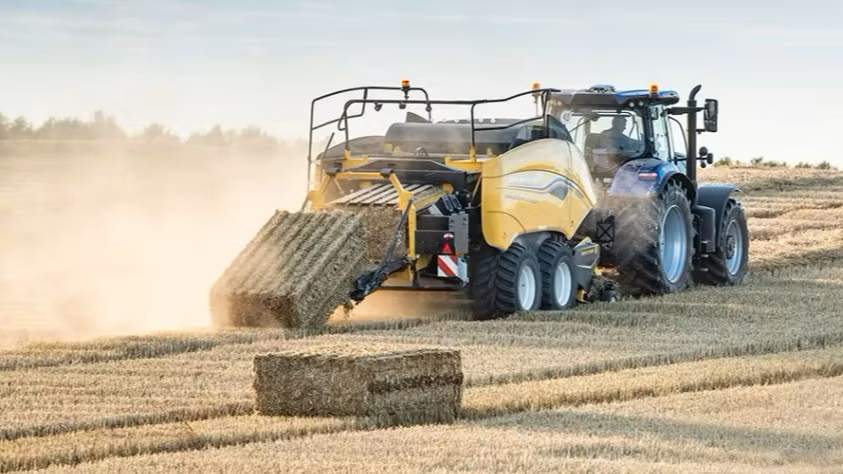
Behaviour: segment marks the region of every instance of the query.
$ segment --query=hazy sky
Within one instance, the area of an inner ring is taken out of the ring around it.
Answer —
[[[832,130],[834,108],[843,101],[843,1],[827,0],[745,2],[717,0],[701,1],[554,1],[440,0],[407,2],[368,0],[327,1],[187,0],[0,0],[0,112],[42,120],[51,115],[89,116],[101,108],[131,130],[159,120],[181,135],[219,123],[229,128],[255,124],[283,137],[306,137],[309,100],[314,96],[334,89],[363,84],[396,84],[405,77],[441,98],[504,96],[528,88],[535,79],[547,87],[576,88],[607,82],[622,88],[643,88],[654,81],[685,96],[694,84],[704,84],[701,96],[721,99],[721,132],[701,139],[715,154],[747,159],[761,154],[770,159],[843,162],[837,148],[843,131]]]

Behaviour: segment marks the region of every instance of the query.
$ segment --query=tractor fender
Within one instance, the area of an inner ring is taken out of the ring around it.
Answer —
[[[697,205],[707,207],[714,209],[715,215],[715,242],[719,242],[721,230],[721,225],[727,203],[732,197],[734,193],[740,193],[741,191],[737,186],[730,184],[703,184],[699,186],[697,194]]]
[[[678,181],[687,191],[689,199],[693,202],[696,197],[696,191],[690,179],[673,163],[654,158],[642,158],[628,161],[622,165],[616,173],[608,190],[608,194],[618,196],[642,197],[649,195],[659,195],[671,180]]]

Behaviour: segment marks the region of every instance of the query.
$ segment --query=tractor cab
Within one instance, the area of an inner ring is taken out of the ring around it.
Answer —
[[[552,95],[549,113],[560,120],[569,129],[573,141],[583,153],[595,177],[599,179],[611,179],[620,168],[629,161],[641,158],[655,158],[676,163],[680,157],[675,150],[667,111],[667,107],[680,101],[675,91],[659,91],[655,85],[648,90],[618,91],[611,85],[598,85],[584,90],[566,90]]]

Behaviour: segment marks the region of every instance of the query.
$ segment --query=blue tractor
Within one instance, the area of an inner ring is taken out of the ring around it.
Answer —
[[[677,105],[681,99],[675,91],[661,90],[655,84],[644,90],[616,90],[612,85],[598,85],[584,90],[563,90],[552,95],[548,109],[550,114],[563,122],[587,160],[601,196],[600,202],[581,228],[582,237],[588,237],[602,245],[601,266],[615,269],[622,294],[631,296],[674,293],[683,290],[693,283],[708,285],[734,285],[743,281],[748,269],[749,237],[745,213],[736,195],[740,190],[732,184],[697,184],[697,163],[703,168],[712,163],[713,157],[704,146],[697,151],[697,134],[717,131],[718,101],[706,98],[703,106],[698,106],[696,98],[701,86],[693,88],[685,105]],[[698,112],[703,112],[703,126],[698,128]],[[675,116],[686,116],[685,129]],[[680,152],[677,140],[682,140],[686,153]]]

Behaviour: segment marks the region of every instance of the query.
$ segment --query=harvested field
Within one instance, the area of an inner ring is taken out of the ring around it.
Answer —
[[[741,181],[752,235],[750,275],[745,285],[728,289],[696,288],[679,295],[583,306],[571,311],[518,314],[506,320],[475,322],[431,314],[429,320],[359,325],[351,319],[318,331],[232,330],[221,333],[176,333],[72,343],[34,343],[0,355],[0,471],[47,468],[45,472],[244,472],[335,472],[538,472],[838,472],[843,458],[840,395],[843,353],[843,322],[838,313],[843,301],[843,233],[843,173],[794,170],[709,168],[700,172],[701,181]],[[362,349],[408,350],[428,346],[459,349],[464,373],[460,419],[450,425],[378,429],[350,418],[259,416],[252,386],[255,355],[282,352],[319,352],[338,346]]]
[[[699,288],[678,295],[585,306],[566,312],[540,312],[515,315],[506,320],[483,322],[484,331],[476,331],[477,323],[464,321],[447,321],[419,326],[398,332],[362,333],[380,341],[453,346],[463,350],[468,386],[594,373],[602,371],[739,355],[754,355],[843,343],[843,322],[837,309],[843,301],[840,285],[843,281],[843,266],[804,268],[788,267],[775,275],[763,274],[753,276],[748,283],[725,292],[715,288]],[[793,293],[804,295],[799,302],[799,312],[794,310]],[[500,357],[493,356],[499,349]]]
[[[324,432],[352,429],[357,425],[355,420],[347,418],[330,418],[268,417],[252,415],[244,415],[166,423],[146,424],[125,428],[102,427],[86,431],[68,433],[47,437],[28,437],[12,440],[0,441],[0,473],[41,468],[56,464],[75,464],[113,457],[125,457],[151,453],[183,451],[277,440]]]
[[[760,385],[729,388],[712,392],[693,392],[586,407],[588,411],[610,414],[622,414],[638,416],[649,416],[737,427],[751,427],[773,431],[787,431],[838,437],[837,448],[843,455],[843,411],[840,404],[843,399],[843,377],[837,376],[830,378],[813,378],[786,384]]]
[[[614,404],[587,405],[579,408],[534,411],[445,426],[415,427],[365,432],[343,432],[196,452],[153,455],[83,464],[72,470],[57,467],[43,472],[58,473],[139,472],[146,469],[162,471],[200,472],[212,465],[217,472],[271,472],[279,465],[293,472],[334,472],[338,471],[418,473],[425,472],[622,472],[626,473],[679,472],[836,473],[843,458],[843,418],[822,416],[829,410],[838,410],[836,403],[841,385],[836,378],[757,388],[740,388],[717,392],[703,392]],[[755,416],[732,419],[733,413],[743,413],[746,408]],[[793,408],[808,408],[808,417],[801,417]],[[696,403],[696,399],[714,395],[712,402]]]
[[[41,341],[31,343],[17,349],[0,352],[0,371],[27,368],[113,361],[140,358],[151,358],[174,354],[207,350],[222,345],[248,343],[269,339],[285,339],[295,335],[282,330],[271,330],[251,331],[239,329],[235,331],[203,332],[176,332],[142,336],[134,336],[103,338],[85,342]]]
[[[420,345],[459,347],[467,386],[496,385],[520,381],[539,380],[713,358],[772,353],[839,345],[843,339],[843,324],[838,313],[843,269],[831,267],[788,270],[777,275],[759,275],[746,285],[724,293],[713,289],[702,289],[670,297],[592,306],[559,314],[525,314],[507,320],[483,322],[484,331],[475,330],[480,323],[452,321],[405,327],[401,330],[368,331],[285,340],[271,339],[250,343],[224,344],[204,351],[152,358],[7,372],[3,378],[0,423],[5,438],[30,432],[47,433],[104,423],[120,427],[146,420],[168,421],[172,416],[202,417],[251,410],[254,402],[251,386],[254,354],[284,350],[316,349],[342,343],[359,345],[388,344],[410,348]],[[794,311],[792,292],[801,292],[800,311]]]
[[[373,347],[365,345],[344,345],[317,350],[289,351],[256,355],[254,361],[255,375],[256,409],[259,414],[295,416],[356,416],[374,420],[381,425],[450,422],[456,418],[460,408],[463,376],[459,351],[434,348],[399,349],[395,347]]]
[[[737,386],[765,384],[839,374],[841,349],[782,354],[759,357],[696,362],[667,367],[640,369],[542,382],[467,389],[465,403],[468,417],[485,419],[494,415],[572,405],[587,408],[589,404],[621,400],[632,400]],[[1,465],[22,467],[91,461],[108,457],[201,449],[212,446],[225,446],[302,436],[316,432],[354,430],[368,427],[365,421],[361,424],[347,418],[301,418],[246,416],[235,416],[208,420],[112,429],[102,428],[44,438],[24,438],[0,443],[0,451],[6,454]],[[700,397],[713,392],[701,392]]]
[[[680,363],[671,365],[605,372],[592,375],[474,388],[467,390],[464,399],[465,417],[480,417],[563,406],[573,406],[657,397],[686,392],[704,392],[739,386],[767,385],[817,377],[835,377],[843,374],[843,348],[838,347],[831,349],[783,353],[751,357],[741,357]]]
[[[700,171],[700,181],[705,182],[732,182],[740,185],[743,192],[742,200],[746,208],[751,237],[750,268],[753,273],[785,269],[790,266],[801,266],[817,264],[826,264],[843,259],[843,233],[840,222],[843,215],[843,173],[837,171],[745,168],[715,168]]]

